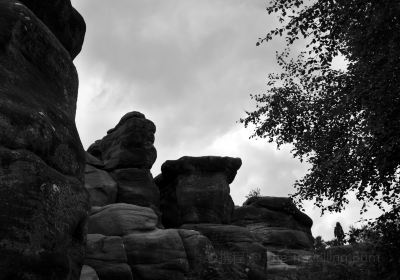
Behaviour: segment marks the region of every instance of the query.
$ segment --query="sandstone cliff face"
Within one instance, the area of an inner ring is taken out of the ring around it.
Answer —
[[[162,173],[153,180],[149,170],[155,159],[154,139],[155,125],[140,113],[132,112],[124,116],[116,127],[108,132],[107,136],[95,142],[89,149],[86,158],[86,187],[91,195],[92,208],[88,225],[88,238],[86,266],[81,279],[91,279],[90,267],[96,271],[99,279],[133,279],[154,280],[175,279],[180,280],[227,279],[248,280],[267,279],[289,279],[290,272],[296,270],[296,265],[301,265],[299,259],[308,258],[311,254],[308,250],[312,244],[311,219],[303,213],[287,198],[266,197],[249,199],[242,207],[234,208],[229,185],[234,179],[242,161],[237,158],[208,156],[204,157],[184,157],[177,160],[166,161],[162,166]],[[156,184],[161,194],[153,191]]]
[[[84,21],[72,7],[69,0],[59,1],[25,1],[1,0],[0,5],[0,225],[0,279],[78,279],[84,255],[85,225],[88,208],[88,195],[83,187],[84,153],[75,124],[75,115],[78,85],[78,75],[71,59],[79,53],[83,41],[85,30]]]
[[[226,224],[230,222],[234,207],[230,192],[229,184],[234,180],[237,171],[241,165],[241,161],[239,158],[219,157],[207,156],[209,157],[183,157],[177,160],[170,160],[165,162],[162,166],[162,174],[156,177],[155,181],[159,188],[161,193],[161,208],[164,226],[169,227],[178,227],[183,224],[188,223],[222,223]]]

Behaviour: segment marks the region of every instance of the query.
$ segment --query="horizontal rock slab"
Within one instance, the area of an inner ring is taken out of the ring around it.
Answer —
[[[122,203],[133,204],[146,207],[150,207],[157,212],[159,211],[159,206],[160,196],[158,187],[154,183],[153,177],[149,169],[128,168],[126,169],[118,169],[111,173],[113,177],[118,183],[118,193],[117,202]]]
[[[88,233],[93,234],[100,234],[108,236],[123,236],[134,232],[152,230],[156,228],[158,217],[151,208],[121,203],[112,204],[102,207],[96,207],[92,209],[88,224]]]
[[[178,231],[174,229],[162,230],[158,229],[149,232],[135,233],[124,236],[124,242],[128,258],[128,262],[132,269],[134,279],[152,280],[163,279],[184,279],[184,274],[190,270],[184,245]]]
[[[156,130],[154,123],[147,119],[146,119],[144,115],[138,112],[130,112],[122,117],[122,118],[115,128],[108,131],[106,136],[99,140],[89,147],[88,152],[104,162],[106,170],[111,170],[127,168],[137,168],[150,169],[156,160],[157,154],[156,150],[153,145],[154,141],[154,134]]]
[[[311,228],[313,223],[312,219],[304,213],[299,210],[293,202],[291,198],[287,197],[273,197],[266,196],[262,197],[253,197],[248,199],[244,202],[243,206],[251,206],[259,208],[263,208],[275,211],[283,212],[293,216],[297,221],[306,227]]]
[[[239,207],[234,210],[232,218],[232,224],[240,226],[254,225],[260,227],[280,227],[303,231],[311,235],[311,228],[304,224],[299,221],[292,215],[285,212],[280,211],[272,210],[265,208],[250,206],[242,206],[244,207]]]
[[[263,245],[269,247],[276,247],[296,249],[312,249],[314,241],[312,236],[302,231],[295,230],[284,228],[276,228],[256,227],[248,226],[249,230],[254,233]]]
[[[85,187],[89,193],[91,206],[103,206],[115,203],[117,199],[118,184],[107,172],[87,164],[85,168]]]
[[[163,179],[167,181],[167,182],[173,180],[178,176],[183,174],[204,173],[212,173],[221,172],[226,176],[228,184],[232,183],[242,163],[240,158],[222,157],[214,156],[192,157],[188,156],[184,156],[177,160],[168,160],[162,165],[161,170],[163,175]]]
[[[93,260],[95,259],[89,259],[84,262],[93,267],[98,275],[100,280],[132,280],[135,278],[133,278],[130,266],[126,263],[115,263]]]

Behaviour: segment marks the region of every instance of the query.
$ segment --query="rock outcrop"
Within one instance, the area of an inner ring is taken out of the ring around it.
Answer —
[[[124,116],[116,127],[108,132],[107,136],[95,142],[88,150],[86,157],[86,185],[91,195],[92,207],[88,224],[88,246],[85,264],[95,269],[100,280],[117,279],[164,280],[168,279],[185,280],[221,279],[248,280],[274,279],[285,279],[287,272],[296,271],[297,266],[310,257],[309,250],[312,239],[311,230],[312,222],[310,218],[299,210],[288,198],[265,197],[248,199],[242,207],[234,208],[229,185],[234,179],[242,163],[239,158],[209,156],[203,157],[183,157],[177,160],[166,161],[161,168],[162,173],[153,180],[149,169],[155,161],[155,150],[153,146],[155,126],[140,113],[133,112]],[[117,183],[117,193],[112,192],[112,181]]]
[[[183,224],[200,223],[222,223],[227,224],[230,222],[234,207],[230,192],[229,184],[233,181],[236,174],[241,165],[241,160],[237,158],[206,156],[208,157],[183,157],[177,160],[168,160],[161,166],[162,174],[156,177],[155,181],[160,190],[161,198],[161,208],[163,225],[167,227],[178,227]]]
[[[75,116],[78,86],[78,77],[72,58],[78,54],[82,44],[85,31],[84,21],[72,7],[69,0],[61,1],[23,1],[5,0],[0,2],[0,178],[0,230],[0,279],[79,279],[84,254],[85,226],[88,209],[88,197],[83,185],[85,156],[75,124]]]
[[[280,197],[253,197],[245,202],[243,206],[235,209],[232,221],[233,224],[247,227],[251,232],[255,234],[262,244],[268,247],[291,249],[313,249],[313,238],[311,234],[312,220],[305,214],[300,211],[294,204],[290,198]]]
[[[108,131],[106,136],[102,139],[97,141],[89,147],[88,154],[86,158],[88,167],[87,172],[88,180],[93,181],[94,178],[90,179],[90,170],[98,169],[108,173],[117,184],[117,190],[115,198],[108,196],[109,200],[105,203],[92,205],[102,206],[112,203],[124,203],[137,205],[147,207],[151,207],[158,215],[160,199],[159,190],[155,184],[150,170],[156,159],[157,154],[153,144],[154,142],[155,125],[142,114],[138,112],[130,112],[121,118],[116,127]],[[105,195],[109,194],[106,188],[99,182],[92,184],[89,183],[88,188],[90,193],[96,190],[100,191]],[[102,194],[93,196],[95,200]]]

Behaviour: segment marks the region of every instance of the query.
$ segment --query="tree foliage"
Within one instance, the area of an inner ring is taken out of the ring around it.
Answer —
[[[255,188],[250,190],[248,195],[246,195],[246,199],[255,198],[261,197],[261,192],[260,188]]]
[[[269,75],[266,93],[251,96],[257,103],[256,110],[248,113],[242,121],[246,127],[251,124],[255,127],[254,136],[268,139],[278,145],[292,144],[294,156],[310,163],[310,168],[304,178],[295,182],[296,192],[294,196],[297,200],[314,199],[322,211],[341,211],[348,202],[346,195],[355,191],[357,199],[366,203],[371,202],[381,207],[385,203],[393,207],[392,212],[398,217],[400,186],[400,33],[400,0],[320,0],[314,1],[292,0],[273,0],[267,10],[271,14],[275,12],[283,26],[269,32],[264,38],[260,38],[257,44],[269,41],[276,36],[284,36],[289,47],[297,40],[301,39],[307,42],[306,52],[302,53],[298,59],[289,59],[290,54],[289,50],[277,55],[279,64],[282,68],[282,73]],[[333,58],[342,54],[348,62],[346,70],[336,70],[331,67]]]

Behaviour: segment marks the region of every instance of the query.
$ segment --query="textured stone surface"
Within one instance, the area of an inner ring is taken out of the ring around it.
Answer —
[[[233,212],[234,205],[230,193],[229,183],[232,182],[241,164],[241,160],[237,158],[219,157],[184,157],[175,161],[166,161],[162,166],[162,174],[156,177],[155,181],[160,189],[162,218],[163,224],[167,227],[178,227],[182,224],[187,223],[229,223]]]
[[[223,279],[223,270],[221,265],[222,264],[218,262],[217,255],[212,244],[208,238],[196,231],[190,230],[180,229],[179,233],[182,239],[183,243],[186,253],[190,269],[189,276],[195,279]]]
[[[251,232],[255,234],[262,244],[269,247],[300,249],[313,249],[313,239],[311,231],[312,221],[306,214],[301,212],[294,204],[290,198],[282,197],[254,197],[249,199],[245,202],[243,207],[239,207],[234,210],[232,221],[233,225],[246,226]]]
[[[118,236],[106,236],[99,234],[88,234],[87,238],[86,253],[86,259],[92,259],[104,261],[108,262],[121,263],[126,263],[127,259],[122,238]]]
[[[85,265],[82,268],[80,278],[80,280],[99,280],[99,278],[96,272],[92,267]]]
[[[154,134],[156,130],[154,123],[147,119],[146,119],[144,115],[138,112],[130,112],[121,118],[116,127],[108,131],[106,136],[99,140],[89,147],[88,152],[103,161],[107,170],[111,170],[127,168],[134,168],[151,169],[151,168],[155,161],[157,156],[156,150],[153,145],[154,141]]]
[[[196,230],[208,238],[211,242],[217,255],[217,260],[222,266],[224,279],[251,279],[248,274],[258,274],[265,277],[265,271],[267,268],[267,253],[266,248],[259,243],[251,232],[247,229],[248,228],[230,225],[210,224],[185,224],[181,228]]]
[[[70,54],[72,58],[75,58],[81,50],[85,35],[86,30],[86,26],[82,17],[72,6],[70,0],[20,0],[20,2],[24,4],[44,23],[57,38],[64,47]]]
[[[113,178],[118,182],[118,193],[117,202],[137,205],[141,206],[150,207],[158,212],[159,206],[160,197],[158,188],[155,184],[150,170],[146,169],[129,168],[127,169],[121,169],[115,170],[112,174]]]
[[[86,165],[85,170],[85,187],[89,193],[90,197],[90,202],[91,206],[104,206],[110,204],[115,203],[117,199],[117,194],[118,186],[114,179],[105,171],[96,168],[90,165]]]
[[[263,197],[254,197],[249,199],[244,202],[243,206],[251,206],[259,208],[263,208],[271,210],[283,212],[291,215],[300,223],[307,227],[311,228],[313,223],[312,219],[298,209],[293,202],[291,198],[287,197],[273,197],[265,196]]]
[[[163,279],[175,279],[177,280],[184,279],[184,274],[189,271],[189,266],[184,246],[178,231],[174,229],[166,230],[160,230],[159,229],[149,232],[131,234],[124,236],[124,242],[128,258],[128,262],[132,269],[134,279],[152,280]]]
[[[70,55],[51,32],[35,14],[19,2],[10,0],[2,0],[0,4],[0,223],[7,226],[0,227],[0,269],[2,279],[79,279],[84,254],[85,224],[88,207],[88,195],[83,186],[83,176],[85,156],[74,121],[75,115],[78,84],[78,77]]]
[[[94,268],[101,280],[112,280],[116,279],[123,280],[132,280],[132,275],[131,270],[127,262],[127,257],[122,238],[118,236],[106,236],[99,234],[88,234],[87,240],[85,264],[86,264]]]
[[[88,224],[88,233],[93,234],[102,234],[108,236],[121,236],[129,234],[133,232],[155,229],[157,224],[157,216],[151,208],[141,207],[139,206],[121,203],[112,204],[102,207],[94,208],[91,213]]]

